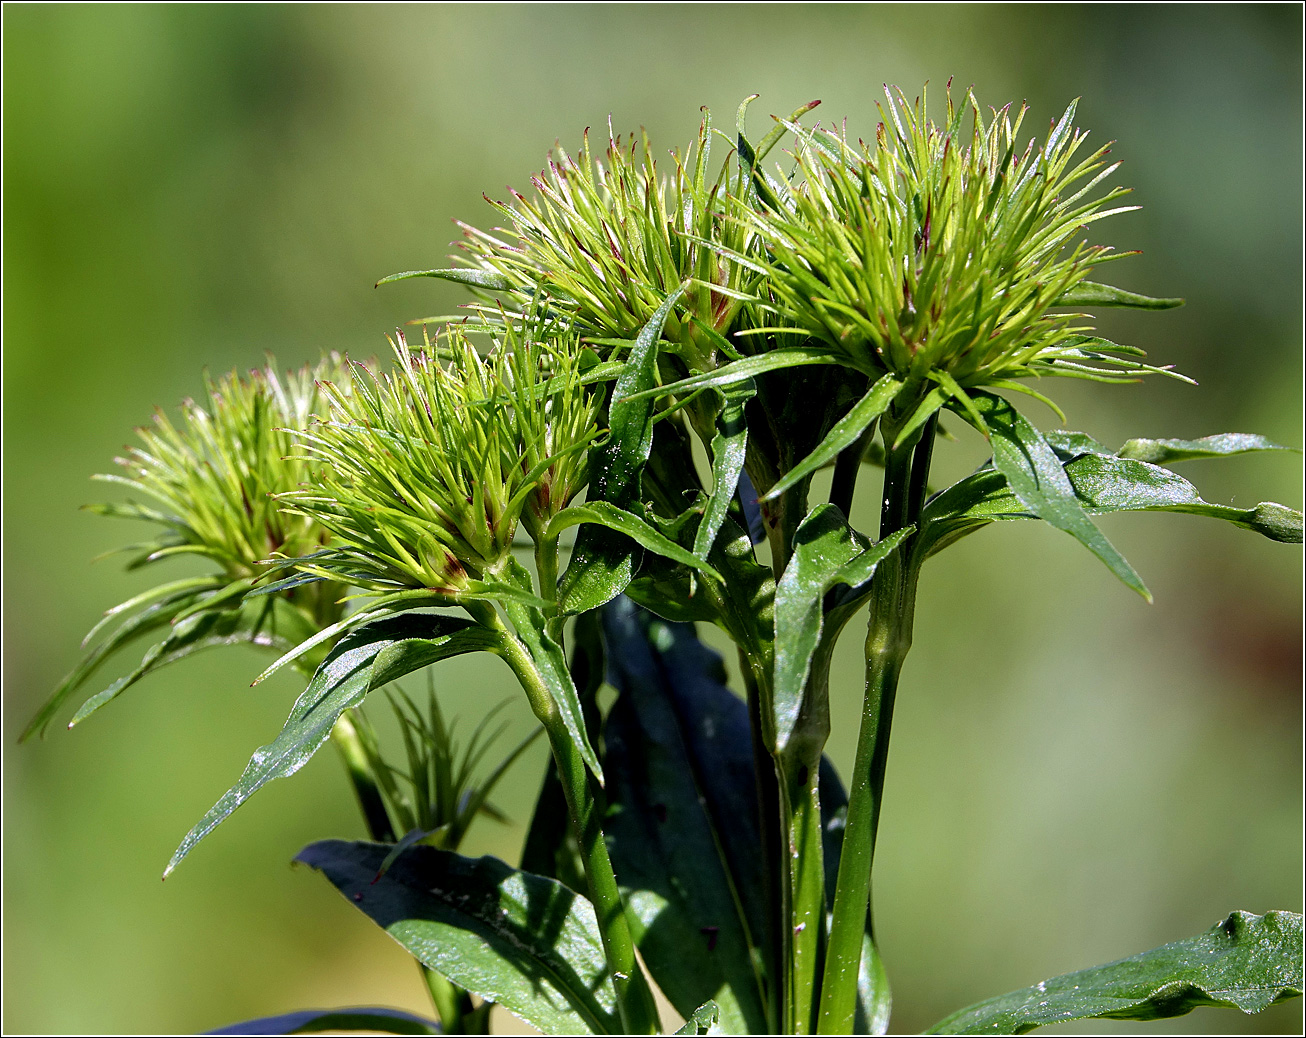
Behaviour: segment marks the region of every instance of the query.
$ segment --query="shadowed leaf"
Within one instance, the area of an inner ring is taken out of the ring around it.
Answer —
[[[613,990],[594,913],[591,903],[556,881],[515,870],[494,857],[469,858],[423,845],[408,850],[378,879],[376,874],[389,849],[383,845],[332,840],[315,843],[304,849],[296,859],[320,871],[350,901],[421,962],[463,988],[506,1009],[548,1034],[620,1033]]]

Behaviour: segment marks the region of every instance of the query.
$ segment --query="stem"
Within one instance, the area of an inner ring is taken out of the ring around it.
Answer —
[[[514,636],[505,637],[504,657],[526,692],[533,711],[546,730],[580,851],[591,901],[595,909],[604,950],[617,995],[618,1010],[624,1033],[657,1034],[660,1023],[652,995],[635,955],[634,942],[601,829],[601,813],[589,783],[588,769],[560,718],[555,703],[528,652]]]
[[[881,805],[894,702],[902,666],[911,644],[917,572],[909,541],[880,563],[872,579],[866,653],[866,693],[851,786],[845,832],[838,872],[823,981],[819,1021],[820,1034],[850,1034],[855,1024],[856,998],[863,939],[870,910],[871,873]],[[881,540],[915,521],[924,500],[936,423],[933,419],[924,427],[919,444],[890,448],[897,430],[885,427],[886,460],[885,492],[880,529]]]
[[[556,601],[558,577],[558,536],[547,538],[542,536],[535,543],[534,553],[538,572],[540,596],[547,601],[552,602]]]
[[[340,754],[358,800],[370,836],[375,842],[394,843],[396,839],[383,799],[350,712],[346,710],[331,729],[330,737]]]

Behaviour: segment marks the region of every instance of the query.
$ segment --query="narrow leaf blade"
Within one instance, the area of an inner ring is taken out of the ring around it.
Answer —
[[[1121,307],[1139,309],[1169,309],[1184,305],[1183,298],[1156,298],[1124,290],[1108,285],[1087,281],[1083,281],[1060,296],[1053,305],[1058,307],[1069,306]]]
[[[1088,517],[1055,452],[1041,434],[1007,401],[990,393],[978,393],[973,397],[990,431],[995,466],[1006,478],[1014,494],[1031,513],[1074,537],[1103,561],[1121,581],[1150,602],[1151,596],[1140,577]]]
[[[295,704],[278,738],[254,753],[236,785],[229,789],[185,837],[165,869],[165,878],[200,841],[268,782],[294,774],[316,753],[343,712],[361,703],[370,691],[440,659],[468,652],[498,648],[499,636],[466,620],[413,612],[399,614],[370,623],[350,632],[333,648]]]

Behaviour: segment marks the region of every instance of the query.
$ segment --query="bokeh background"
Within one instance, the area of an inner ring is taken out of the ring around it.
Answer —
[[[1145,252],[1110,271],[1126,288],[1189,299],[1179,312],[1106,315],[1102,327],[1202,383],[1056,387],[1073,425],[1114,444],[1129,436],[1254,431],[1301,443],[1301,10],[1298,6],[815,6],[53,7],[4,5],[4,1031],[191,1032],[303,1006],[378,1002],[424,1009],[421,985],[402,953],[314,875],[287,863],[312,838],[362,835],[345,782],[329,753],[253,800],[163,885],[157,877],[179,838],[277,730],[298,690],[290,677],[249,688],[263,658],[246,650],[192,659],[148,680],[85,726],[18,747],[17,732],[78,655],[77,642],[103,610],[143,585],[95,555],[132,538],[130,525],[77,511],[106,490],[86,482],[152,412],[200,390],[201,369],[308,361],[327,348],[371,354],[394,325],[456,306],[457,290],[429,281],[372,289],[379,275],[443,263],[455,219],[492,223],[480,192],[524,185],[556,138],[574,148],[584,127],[644,128],[662,146],[688,143],[706,104],[727,127],[742,96],[757,91],[752,126],[820,96],[820,116],[871,134],[880,84],[972,84],[984,103],[1028,99],[1036,127],[1082,95],[1078,123],[1115,147],[1143,211],[1108,221],[1101,240]],[[877,913],[896,993],[894,1031],[915,1030],[976,999],[1202,931],[1233,908],[1302,910],[1301,553],[1233,528],[1186,516],[1122,516],[1103,524],[1155,591],[1149,608],[1061,533],[1022,524],[989,530],[955,547],[924,576],[914,654],[904,675],[877,871]],[[1214,501],[1301,503],[1301,458],[1285,455],[1191,464],[1186,471]],[[497,663],[461,659],[435,671],[447,710],[469,723],[515,689]],[[1078,1032],[1301,1031],[1300,1000],[1255,1018],[1209,1009],[1166,1025],[1078,1025]],[[469,847],[515,860],[542,769],[536,751],[499,798],[514,824],[479,823]],[[852,759],[859,699],[856,633],[837,669],[833,756],[845,773]],[[960,476],[983,452],[967,438],[940,451],[943,474]],[[528,726],[525,702],[512,702],[514,735]]]

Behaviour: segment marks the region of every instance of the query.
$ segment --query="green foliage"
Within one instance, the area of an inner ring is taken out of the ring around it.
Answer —
[[[472,859],[430,847],[413,847],[381,875],[388,848],[371,844],[324,841],[308,846],[296,859],[320,871],[349,900],[428,967],[442,973],[466,989],[505,1008],[546,1033],[579,1034],[617,1033],[616,1000],[591,904],[556,881],[518,871],[491,857]]]
[[[978,1004],[951,1015],[928,1032],[932,1034],[1022,1034],[1042,1025],[1086,1018],[1147,1020],[1184,1015],[1198,1006],[1228,1006],[1253,1014],[1276,1002],[1301,995],[1303,967],[1303,916],[1288,912],[1273,912],[1262,915],[1236,911],[1205,933],[1116,962],[1064,975]]]

